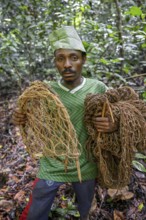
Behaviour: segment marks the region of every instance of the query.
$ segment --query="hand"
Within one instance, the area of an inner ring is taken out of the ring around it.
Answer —
[[[103,132],[107,133],[109,132],[113,132],[117,130],[117,125],[114,123],[113,123],[111,119],[107,117],[94,117],[92,120],[93,123],[98,132]]]
[[[25,124],[27,119],[25,114],[22,113],[19,108],[16,108],[13,113],[12,116],[12,123],[17,126],[24,125]]]

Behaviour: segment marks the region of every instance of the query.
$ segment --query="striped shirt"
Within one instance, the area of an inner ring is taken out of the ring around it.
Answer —
[[[97,165],[93,162],[87,158],[86,143],[88,136],[87,131],[84,124],[84,101],[87,94],[92,93],[98,93],[100,94],[105,92],[107,88],[104,83],[94,79],[83,78],[83,80],[82,84],[75,88],[71,90],[65,87],[60,82],[51,82],[49,83],[54,90],[59,96],[60,99],[66,108],[69,114],[70,118],[71,121],[76,131],[79,143],[81,144],[82,149],[80,159],[79,157],[82,179],[83,181],[93,179],[95,179],[97,175]],[[68,166],[68,170],[66,174],[64,167],[64,164],[58,160],[44,157],[40,159],[40,164],[39,171],[37,177],[41,179],[45,179],[52,180],[59,182],[75,182],[79,181],[78,177],[77,170],[75,163],[74,163],[70,166]]]

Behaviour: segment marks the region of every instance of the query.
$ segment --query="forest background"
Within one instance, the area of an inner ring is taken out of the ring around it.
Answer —
[[[0,3],[0,142],[0,156],[1,160],[0,169],[0,219],[5,220],[16,220],[28,201],[31,190],[33,179],[35,178],[36,164],[33,163],[26,152],[18,131],[11,122],[11,117],[17,98],[31,81],[38,80],[57,80],[59,75],[54,67],[53,60],[53,54],[49,44],[48,35],[55,29],[64,25],[73,25],[77,30],[82,40],[87,51],[87,61],[83,70],[83,76],[98,79],[104,82],[107,86],[115,88],[120,86],[127,85],[133,88],[137,91],[142,99],[146,101],[146,0],[140,0],[74,0],[1,0]],[[139,154],[133,164],[135,170],[131,185],[115,197],[113,192],[97,187],[97,207],[91,215],[91,219],[124,220],[146,220],[146,186],[145,182],[146,178],[146,156]],[[70,198],[74,195],[67,184],[59,193],[55,208],[52,212],[52,219],[55,220],[56,213],[64,219],[77,219],[76,209],[69,209]],[[64,195],[65,188],[69,196],[69,200]],[[72,202],[70,207],[73,207]]]
[[[107,85],[112,87],[126,85],[137,87],[143,92],[143,97],[146,97],[144,90],[144,83],[146,76],[146,2],[143,0],[131,0],[127,1],[111,0],[103,0],[99,1],[89,0],[79,1],[71,0],[59,0],[55,1],[41,0],[22,0],[8,1],[1,0],[0,7],[0,83],[1,92],[7,93],[8,89],[17,87],[21,90],[23,84],[36,79],[56,79],[58,76],[54,68],[52,52],[48,40],[48,36],[51,31],[63,25],[72,25],[76,28],[84,43],[88,57],[83,74],[88,77],[97,78],[105,82]]]

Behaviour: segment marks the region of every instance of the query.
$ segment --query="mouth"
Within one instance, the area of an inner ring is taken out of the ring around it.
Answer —
[[[62,75],[62,78],[66,80],[71,80],[75,77],[74,76],[73,74],[66,74]]]
[[[72,73],[67,72],[62,75],[64,77],[73,77],[75,75]]]
[[[72,77],[70,78],[74,77],[75,74],[72,72],[68,71],[67,73],[67,71],[63,73],[62,76],[64,78],[69,78]]]
[[[62,71],[62,78],[65,80],[69,80],[70,81],[74,79],[75,75],[75,71],[74,71],[70,69],[64,69],[66,70]]]

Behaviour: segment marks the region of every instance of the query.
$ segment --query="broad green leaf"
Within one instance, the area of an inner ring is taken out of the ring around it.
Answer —
[[[146,159],[146,155],[144,155],[140,153],[136,153],[135,156],[135,158],[142,159]]]
[[[132,163],[134,167],[138,170],[142,172],[146,172],[146,167],[145,169],[144,165],[139,162],[135,160],[133,160]]]
[[[67,199],[64,195],[60,198],[64,201],[68,200]]]
[[[141,211],[142,211],[143,207],[144,209],[144,204],[142,203],[140,203],[138,207],[138,210]]]
[[[103,58],[99,60],[101,61],[100,62],[104,64],[109,64],[109,61]]]
[[[56,212],[63,216],[67,213],[67,209],[61,208],[56,208],[55,212]]]
[[[146,43],[145,43],[141,45],[143,47],[141,48],[146,48]]]
[[[146,100],[146,93],[145,91],[142,95],[145,100]]]
[[[75,217],[80,217],[80,215],[78,211],[76,210],[69,210],[68,213],[69,214]]]
[[[26,11],[24,10],[28,10],[28,6],[26,5],[21,6],[19,7],[20,9]]]
[[[139,7],[135,6],[132,6],[129,11],[126,12],[126,14],[129,14],[133,16],[141,16],[142,15],[142,11]]]
[[[112,29],[112,25],[107,25],[107,27],[108,29]]]
[[[144,22],[143,31],[146,32],[146,24]]]

